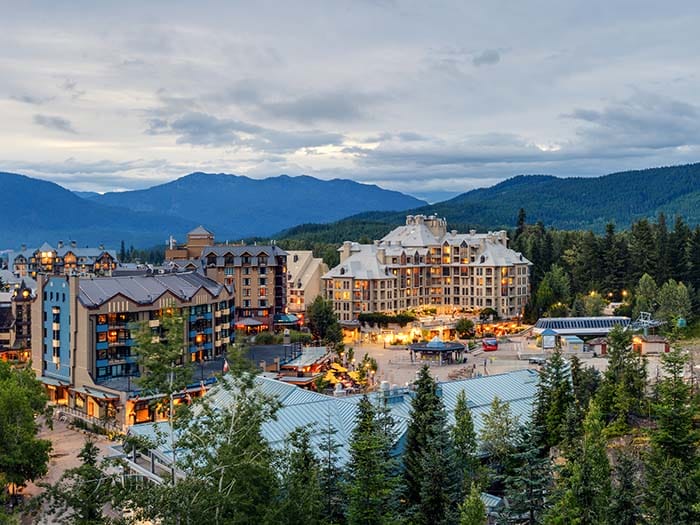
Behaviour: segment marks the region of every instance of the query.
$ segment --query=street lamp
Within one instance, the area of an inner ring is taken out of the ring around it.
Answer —
[[[197,346],[198,352],[199,361],[200,369],[200,381],[203,381],[203,352],[202,344],[204,340],[204,336],[201,334],[197,334],[195,337],[195,342]]]

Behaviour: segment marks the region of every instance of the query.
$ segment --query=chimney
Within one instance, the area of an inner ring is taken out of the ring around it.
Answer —
[[[71,240],[70,242],[70,246],[73,248],[76,248],[77,246],[77,242],[75,240]]]
[[[59,240],[58,243],[57,248],[59,249],[63,248],[64,245],[63,240]]]
[[[21,244],[21,251],[26,251],[27,249],[27,245],[25,244]]]
[[[352,243],[351,241],[345,241],[342,246],[340,254],[340,261],[341,263],[350,256]]]

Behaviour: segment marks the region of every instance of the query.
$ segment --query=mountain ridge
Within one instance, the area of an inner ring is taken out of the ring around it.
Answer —
[[[354,227],[364,235],[370,237],[380,231],[403,223],[407,214],[436,214],[447,219],[449,225],[462,229],[509,229],[515,226],[520,208],[525,209],[528,223],[542,221],[546,226],[569,230],[584,229],[602,233],[607,222],[614,222],[618,228],[626,228],[640,218],[655,218],[661,211],[669,217],[679,215],[692,225],[700,225],[700,188],[700,163],[658,167],[610,173],[596,177],[558,177],[550,175],[517,175],[490,187],[474,189],[442,202],[416,208],[399,213],[373,212],[358,214],[327,225],[306,224],[280,232],[275,237],[292,238],[309,235],[317,242],[337,242],[341,232],[351,231]]]
[[[238,240],[253,236],[264,236],[300,223],[338,220],[345,216],[372,209],[395,210],[410,208],[426,202],[397,192],[344,179],[325,181],[304,175],[295,177],[284,175],[259,180],[244,176],[195,172],[165,183],[141,190],[100,194],[92,192],[73,192],[55,183],[19,174],[0,172],[0,193],[5,197],[6,205],[0,209],[0,249],[75,239],[80,244],[119,246],[121,239],[129,246],[150,246],[163,243],[171,235],[184,242],[186,232],[201,224],[216,233],[218,239]]]

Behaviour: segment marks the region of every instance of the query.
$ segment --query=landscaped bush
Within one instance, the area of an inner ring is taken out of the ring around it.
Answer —
[[[394,315],[390,315],[382,313],[363,313],[358,315],[358,321],[364,326],[368,326],[372,327],[375,326],[386,327],[392,323],[398,324],[402,327],[406,326],[407,324],[416,320],[415,314],[409,313],[401,313]]]

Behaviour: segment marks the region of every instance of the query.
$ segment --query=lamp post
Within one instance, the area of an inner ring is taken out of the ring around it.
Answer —
[[[204,336],[201,334],[197,334],[195,337],[195,342],[197,346],[200,370],[200,381],[203,381],[203,366],[204,354],[202,344],[204,340]]]

